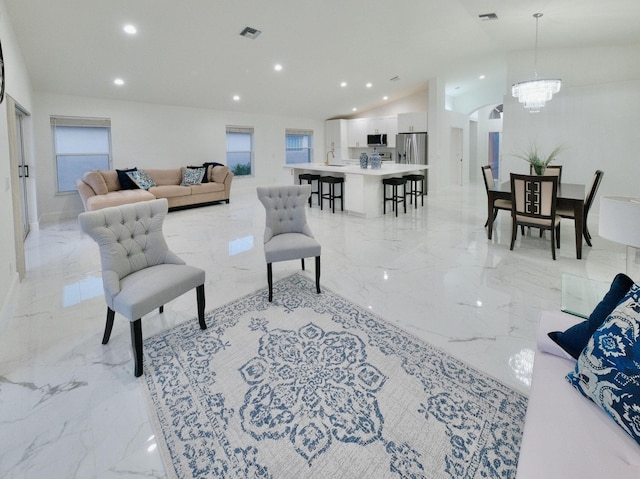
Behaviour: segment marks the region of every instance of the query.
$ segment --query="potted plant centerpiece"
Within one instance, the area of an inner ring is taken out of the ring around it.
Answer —
[[[549,155],[545,157],[539,154],[537,146],[532,143],[527,151],[513,155],[516,157],[524,160],[531,164],[535,173],[538,175],[544,175],[546,167],[553,161],[555,160],[560,152],[566,148],[564,146],[560,145],[553,149]]]

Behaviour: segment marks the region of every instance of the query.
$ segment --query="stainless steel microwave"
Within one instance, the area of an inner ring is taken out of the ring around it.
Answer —
[[[367,135],[367,145],[370,146],[386,146],[387,144],[387,135],[385,134],[375,134],[371,135]]]

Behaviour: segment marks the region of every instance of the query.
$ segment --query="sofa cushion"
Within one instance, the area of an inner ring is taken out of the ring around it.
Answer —
[[[206,171],[205,166],[200,168],[185,168],[182,172],[182,180],[180,184],[183,186],[197,185],[202,183],[203,177]]]
[[[157,186],[172,185],[180,185],[182,178],[182,168],[175,168],[173,169],[145,169],[146,173],[155,181]]]
[[[210,180],[219,183],[224,183],[225,180],[229,171],[228,167],[221,165],[211,167]]]
[[[225,189],[224,184],[220,183],[209,182],[191,186],[191,192],[193,195],[220,192],[224,192]]]
[[[154,195],[145,190],[137,189],[133,190],[122,190],[109,192],[103,195],[97,195],[89,197],[86,201],[86,211],[92,211],[108,207],[116,206],[155,199]]]
[[[117,175],[120,185],[120,189],[124,190],[129,189],[138,189],[138,187],[133,180],[129,177],[127,173],[137,171],[137,167],[126,169],[121,170],[116,169]]]
[[[127,174],[140,189],[148,190],[151,187],[156,186],[156,182],[143,170],[138,170],[136,171],[127,172]]]
[[[103,176],[100,171],[94,170],[86,172],[83,176],[83,181],[89,185],[92,189],[96,195],[100,195],[107,194],[109,190],[108,191],[107,185]]]
[[[157,198],[169,198],[183,196],[187,196],[191,194],[191,187],[187,186],[173,185],[159,185],[150,188],[149,191],[151,193]]]
[[[580,354],[587,344],[589,339],[596,330],[623,299],[629,291],[634,282],[626,274],[619,273],[614,279],[608,292],[590,315],[587,321],[580,322],[563,332],[555,331],[549,333],[549,337],[554,341],[575,359],[578,359]]]
[[[217,162],[204,162],[202,166],[207,168],[207,175],[209,179],[209,181],[214,181],[212,178],[213,173],[213,169],[217,166],[226,166],[222,164]]]
[[[568,381],[581,393],[607,412],[619,426],[640,444],[640,286],[634,284],[629,292],[621,302],[594,333],[581,354],[574,370],[566,376]]]

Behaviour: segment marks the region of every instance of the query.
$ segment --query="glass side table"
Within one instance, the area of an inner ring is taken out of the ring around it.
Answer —
[[[598,281],[566,273],[562,273],[562,287],[561,294],[562,300],[561,311],[586,319],[608,291],[610,287],[610,283]]]

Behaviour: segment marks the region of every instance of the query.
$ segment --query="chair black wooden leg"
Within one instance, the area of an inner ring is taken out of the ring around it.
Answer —
[[[267,267],[267,276],[268,282],[269,296],[268,298],[269,302],[272,302],[273,291],[272,290],[272,264],[268,262]]]
[[[164,311],[164,305],[163,305],[159,307],[159,312],[161,315]]]
[[[512,222],[512,235],[510,247],[510,250],[513,250],[517,234],[517,225],[513,219]]]
[[[131,336],[132,346],[134,358],[134,373],[135,377],[141,376],[143,372],[143,344],[142,337],[141,318],[137,319],[137,320],[130,322]]]
[[[317,294],[320,294],[320,270],[321,272],[320,265],[320,256],[315,257],[315,264],[316,274],[315,272],[316,280],[316,286]]]
[[[107,308],[107,313],[106,324],[102,342],[103,345],[108,343],[112,330],[114,322],[115,313],[116,312],[109,308]]]
[[[196,288],[197,300],[198,317],[200,328],[203,330],[208,328],[205,321],[205,296],[204,283]]]
[[[304,258],[301,258],[301,262],[302,270],[305,270],[305,263]]]

